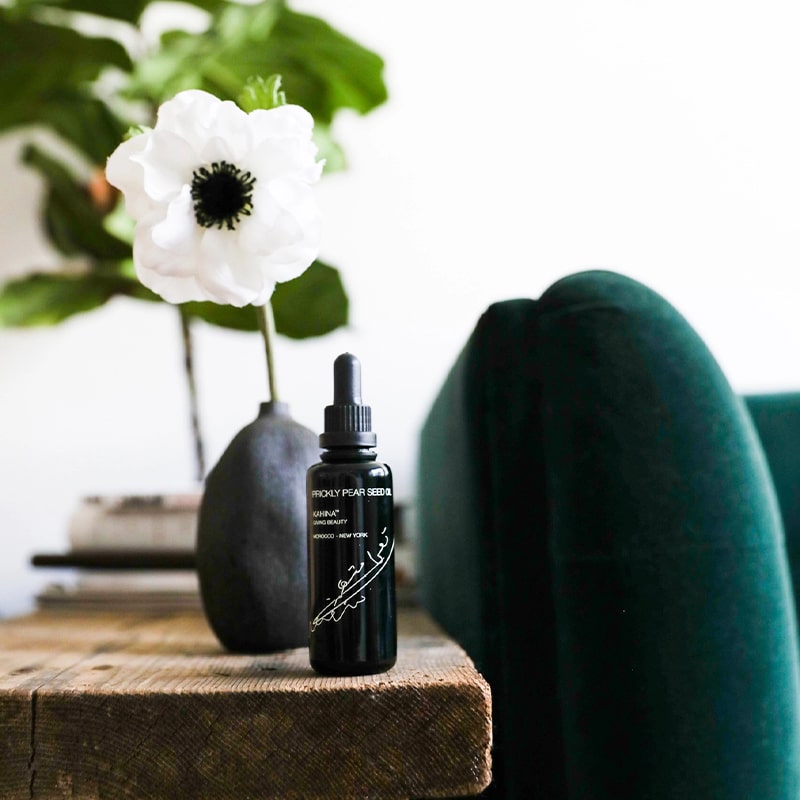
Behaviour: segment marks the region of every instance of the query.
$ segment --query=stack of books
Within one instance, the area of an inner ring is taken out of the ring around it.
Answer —
[[[196,531],[202,493],[118,496],[90,496],[82,499],[68,522],[69,549],[65,554],[42,553],[32,556],[33,566],[61,570],[66,579],[48,583],[35,599],[39,608],[92,609],[111,611],[122,608],[148,609],[158,613],[201,608],[195,557]],[[416,605],[416,559],[408,506],[395,503],[395,568],[398,605]]]
[[[195,545],[197,521],[201,496],[200,492],[181,494],[114,496],[94,496],[83,498],[69,520],[68,529],[69,550],[62,554],[35,554],[32,559],[33,566],[48,568],[70,568],[71,580],[48,583],[36,599],[39,608],[49,608],[114,610],[120,608],[134,608],[159,612],[200,608],[200,597],[195,565]]]

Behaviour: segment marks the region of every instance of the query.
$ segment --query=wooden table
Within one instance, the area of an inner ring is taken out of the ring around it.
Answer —
[[[324,678],[310,670],[306,648],[267,655],[232,655],[221,648],[199,612],[149,614],[51,610],[0,622],[0,798],[132,798],[136,800],[226,800],[346,798],[427,798],[478,795],[490,782],[491,702],[489,687],[463,651],[418,610],[408,608],[400,614],[398,665],[381,675],[346,678]]]

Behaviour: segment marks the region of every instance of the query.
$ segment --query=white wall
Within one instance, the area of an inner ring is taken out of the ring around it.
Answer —
[[[373,407],[381,457],[393,466],[398,496],[413,500],[417,434],[427,407],[482,310],[494,300],[537,295],[562,275],[599,265],[645,281],[677,306],[706,340],[736,389],[743,392],[800,388],[800,114],[797,96],[799,11],[793,2],[648,2],[454,3],[303,0],[293,7],[317,13],[386,57],[390,102],[367,118],[342,118],[338,132],[352,158],[349,172],[323,179],[319,191],[327,225],[323,257],[341,267],[352,300],[351,329],[309,343],[278,342],[281,390],[301,422],[318,431],[331,388],[330,363],[338,353],[350,349],[363,361],[365,397]],[[26,567],[31,552],[66,548],[65,522],[82,493],[176,490],[195,487],[176,311],[122,300],[54,329],[0,332],[0,614],[23,610],[40,584],[55,577]],[[197,336],[198,377],[209,460],[214,462],[234,433],[252,418],[266,391],[259,338],[205,328]],[[12,142],[0,142],[0,242],[6,255],[1,269],[13,272],[47,257],[33,227],[37,183],[15,165]]]

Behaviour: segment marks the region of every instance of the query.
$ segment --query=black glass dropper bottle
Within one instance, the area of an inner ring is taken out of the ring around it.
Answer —
[[[320,436],[321,462],[308,469],[307,479],[309,574],[309,646],[311,667],[324,674],[353,675],[383,672],[391,668],[396,660],[396,626],[392,479],[390,467],[376,461],[376,435],[371,429],[371,409],[361,401],[361,363],[351,353],[343,353],[334,362],[334,403],[325,408],[325,430]]]

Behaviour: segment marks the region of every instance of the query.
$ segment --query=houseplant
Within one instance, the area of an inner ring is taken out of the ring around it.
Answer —
[[[52,325],[121,297],[148,302],[174,301],[183,334],[198,480],[205,481],[204,501],[217,482],[221,461],[206,475],[193,370],[192,330],[197,321],[245,331],[262,330],[266,346],[271,408],[279,407],[270,345],[272,330],[295,339],[324,335],[347,322],[349,301],[338,269],[316,258],[306,269],[275,275],[276,291],[238,302],[218,295],[213,303],[198,295],[186,303],[142,278],[134,262],[134,227],[117,190],[106,179],[105,162],[133,126],[153,126],[158,108],[185,91],[205,91],[221,101],[236,101],[244,107],[264,108],[265,95],[280,93],[275,82],[262,82],[252,76],[279,75],[288,98],[314,116],[314,140],[328,172],[345,167],[345,157],[330,131],[335,117],[343,108],[366,114],[387,99],[381,58],[316,17],[296,13],[282,0],[242,4],[228,0],[191,0],[181,5],[180,19],[153,38],[150,23],[163,4],[146,0],[111,5],[97,0],[15,0],[0,8],[0,87],[5,101],[0,105],[0,135],[27,126],[43,129],[58,140],[56,149],[31,142],[22,150],[22,161],[39,174],[46,185],[40,218],[47,238],[62,258],[61,268],[45,271],[32,264],[29,274],[0,286],[0,326]],[[243,599],[255,612],[245,623],[261,627],[260,640],[229,638],[207,613],[220,640],[230,648],[272,649],[300,643],[305,576],[297,530],[285,537],[288,558],[282,560],[272,544],[247,551],[253,542],[240,542],[236,555],[243,564],[273,565],[247,581],[240,571],[201,591],[205,607],[221,611],[223,628],[241,614],[242,604],[227,592],[269,583],[267,597]],[[235,464],[236,477],[247,474],[250,481],[235,480],[236,487],[297,483],[285,457],[279,454],[280,482],[261,470],[265,439],[259,430],[255,448],[244,449],[258,458],[257,468]],[[312,435],[284,417],[275,426],[289,449],[309,450]],[[250,533],[267,517],[252,510],[252,497],[233,498],[225,487],[221,493],[251,520]],[[211,578],[220,578],[218,553],[206,550],[199,562],[209,565]],[[212,507],[219,511],[226,503],[214,501]],[[225,174],[223,158],[215,168]]]
[[[106,4],[100,0],[15,0],[0,9],[0,87],[5,101],[0,105],[0,135],[28,126],[43,128],[58,139],[58,151],[32,143],[22,150],[23,161],[43,178],[46,188],[40,217],[47,237],[63,260],[63,269],[43,271],[32,263],[30,273],[0,287],[0,326],[51,325],[99,307],[118,295],[151,303],[163,300],[137,280],[132,261],[132,227],[115,190],[105,181],[104,164],[132,124],[152,125],[157,107],[183,89],[203,89],[224,100],[238,100],[250,76],[280,74],[287,97],[313,114],[314,135],[328,172],[345,167],[345,156],[330,131],[336,115],[345,108],[364,114],[386,101],[382,58],[316,17],[295,13],[284,0],[268,0],[246,5],[228,0],[190,0],[184,4],[179,23],[151,38],[149,25],[163,4],[150,0]],[[347,322],[348,298],[338,269],[318,259],[299,278],[279,284],[270,301],[276,332],[296,339],[324,335]],[[196,301],[175,306],[183,331],[198,479],[206,473],[192,366],[192,327],[198,321],[245,331],[258,331],[260,318],[254,306],[237,307]]]
[[[306,642],[307,550],[305,534],[305,477],[318,455],[317,435],[291,418],[288,406],[275,397],[270,303],[276,284],[298,278],[313,264],[319,249],[321,217],[313,190],[324,165],[312,140],[313,117],[300,106],[287,104],[278,75],[266,80],[256,77],[247,82],[238,105],[201,90],[183,90],[160,106],[154,128],[138,131],[115,148],[106,165],[107,180],[124,194],[126,209],[135,221],[133,259],[138,279],[170,304],[204,301],[231,307],[254,306],[261,320],[271,395],[254,421],[239,431],[206,478],[196,533],[196,564],[205,616],[221,643],[233,651],[265,652],[301,646]]]

